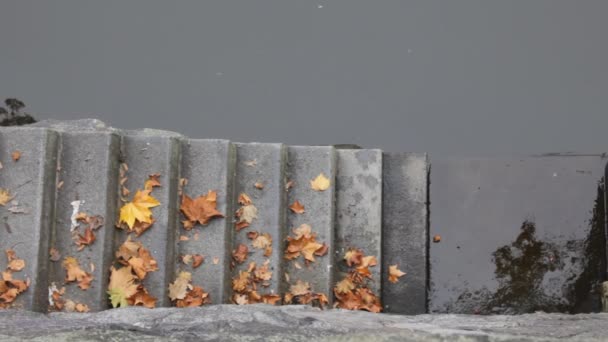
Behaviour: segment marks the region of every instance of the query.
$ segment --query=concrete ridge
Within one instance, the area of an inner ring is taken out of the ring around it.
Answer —
[[[9,249],[16,243],[28,242],[29,249],[14,247],[18,257],[27,262],[27,273],[33,288],[6,302],[5,306],[45,312],[58,310],[55,299],[85,305],[90,311],[100,311],[110,307],[107,291],[111,266],[119,267],[115,253],[127,239],[142,244],[157,264],[138,281],[141,287],[140,304],[148,295],[155,298],[157,307],[175,306],[168,296],[168,289],[182,271],[190,273],[192,283],[208,293],[206,304],[278,302],[300,281],[309,285],[312,302],[301,293],[288,301],[292,303],[331,304],[334,300],[334,286],[354,269],[345,265],[344,254],[355,247],[371,258],[368,274],[357,280],[380,300],[390,303],[416,289],[410,286],[397,293],[383,296],[382,285],[383,260],[398,252],[382,247],[383,153],[378,149],[347,149],[330,146],[290,146],[280,143],[253,142],[249,143],[233,142],[223,139],[192,139],[175,132],[153,129],[116,129],[94,118],[68,121],[47,120],[28,127],[0,128],[0,160],[5,167],[1,171],[0,188],[17,192],[20,182],[35,182],[40,190],[25,196],[18,192],[16,199],[33,205],[32,212],[42,220],[19,233],[0,229],[0,248]],[[160,186],[153,187],[152,194],[162,205],[151,208],[154,223],[151,228],[133,233],[116,227],[120,210],[137,189],[142,189],[149,175],[157,175]],[[180,206],[184,193],[195,198],[212,190],[217,193],[217,207],[224,217],[213,219],[204,225],[184,226]],[[286,238],[294,236],[294,229],[304,224],[310,225],[316,251],[294,254],[288,260]],[[246,193],[256,211],[245,226],[239,225],[237,211],[245,205],[239,198]],[[0,206],[0,214],[10,226],[20,226],[30,214],[14,214],[6,206]],[[66,273],[66,257],[73,257],[85,274],[76,280]],[[93,217],[102,217],[104,222],[94,228],[93,239],[85,237],[85,221]],[[247,286],[237,291],[233,280],[252,270],[260,272],[250,278]],[[311,188],[312,180],[324,176],[329,185],[316,190]],[[416,160],[416,156],[404,154],[387,157],[405,163]],[[422,256],[414,262],[426,266],[424,247],[413,253]],[[10,161],[14,149],[23,154],[18,161]],[[300,212],[289,208],[297,201],[303,207]],[[194,267],[191,260],[194,255],[204,261]],[[248,249],[239,257],[235,256],[240,245]],[[24,165],[37,173],[33,174],[20,172]],[[384,311],[398,311],[396,305],[386,305]],[[61,255],[49,258],[50,248]],[[426,309],[419,307],[408,311],[422,313]],[[414,230],[423,229],[426,236],[426,225],[417,225]],[[256,239],[264,234],[270,241]],[[0,267],[8,267],[8,262],[2,261]],[[45,136],[54,137],[47,144]]]

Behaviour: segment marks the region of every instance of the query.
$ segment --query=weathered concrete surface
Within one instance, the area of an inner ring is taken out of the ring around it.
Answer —
[[[130,341],[134,340],[153,341],[321,341],[462,341],[466,342],[519,341],[605,341],[608,334],[608,314],[591,314],[571,315],[538,313],[516,316],[419,315],[415,316],[405,316],[336,310],[323,311],[305,306],[287,306],[273,307],[265,305],[236,306],[232,305],[219,305],[200,308],[188,309],[163,308],[151,310],[143,308],[114,309],[92,314],[54,313],[46,316],[39,313],[19,311],[0,311],[0,341],[20,341],[24,339],[36,341]]]
[[[158,271],[148,273],[143,283],[149,293],[157,299],[156,305],[159,307],[172,305],[167,293],[168,286],[175,278],[174,269],[177,259],[177,245],[178,239],[177,232],[179,220],[178,213],[178,207],[179,199],[177,193],[179,181],[180,156],[181,148],[181,136],[169,132],[145,129],[136,131],[127,131],[122,138],[122,159],[128,166],[126,187],[131,191],[130,200],[138,189],[142,190],[149,175],[159,173],[161,186],[153,188],[152,195],[162,204],[152,209],[153,217],[155,221],[151,227],[138,237],[133,236],[133,240],[141,242],[150,252],[158,264]],[[127,231],[118,231],[115,235],[115,246],[119,246],[127,239]]]
[[[441,242],[431,244],[430,256],[431,270],[430,312],[485,313],[523,313],[538,310],[557,312],[591,312],[600,310],[598,285],[605,277],[605,245],[604,176],[606,160],[602,155],[553,155],[518,159],[445,159],[432,161],[431,200],[431,236],[441,235]]]
[[[55,198],[58,134],[45,128],[24,128],[0,128],[0,161],[3,166],[0,172],[0,188],[7,189],[13,198],[6,206],[0,206],[1,223],[0,236],[0,270],[5,271],[8,262],[5,253],[6,249],[14,249],[17,257],[26,260],[24,269],[14,274],[15,279],[25,280],[29,278],[31,282],[29,289],[17,297],[11,307],[40,311],[47,311],[47,305],[49,262],[48,255],[54,208]],[[22,155],[18,161],[13,161],[11,154],[17,151]]]
[[[409,153],[383,153],[383,185],[382,270],[382,295],[385,312],[407,314],[421,314],[427,312],[427,297],[428,275],[427,259],[428,253],[428,188],[429,166],[427,154]],[[388,270],[390,265],[397,265],[400,270],[406,273],[397,283],[388,282]]]
[[[205,258],[203,263],[197,269],[178,261],[176,269],[191,272],[193,285],[202,286],[209,295],[209,299],[212,304],[228,303],[231,291],[229,266],[231,261],[232,240],[233,232],[233,186],[236,157],[235,147],[228,140],[217,140],[187,139],[182,143],[182,166],[181,177],[187,179],[187,183],[182,190],[184,194],[192,198],[207,194],[210,190],[217,191],[217,209],[226,217],[212,219],[207,225],[203,226],[197,224],[191,231],[186,231],[180,222],[179,227],[179,234],[188,236],[189,240],[179,242],[179,255],[200,254]],[[213,264],[213,258],[219,258],[218,264]]]
[[[332,289],[334,285],[332,266],[333,262],[334,242],[335,188],[336,162],[336,156],[334,148],[325,146],[289,146],[288,152],[287,181],[293,181],[293,186],[287,190],[287,199],[288,205],[292,205],[296,200],[304,206],[305,213],[298,214],[286,208],[287,221],[285,235],[292,235],[292,228],[296,228],[303,224],[308,224],[317,235],[317,242],[325,243],[329,246],[327,254],[321,257],[315,257],[316,261],[306,266],[301,257],[293,261],[286,261],[286,271],[290,277],[290,281],[283,285],[287,290],[289,283],[293,284],[298,280],[307,281],[311,286],[311,291],[326,294],[331,304],[333,297]],[[316,191],[311,188],[310,181],[316,178],[321,172],[330,179],[330,187],[324,191]],[[296,261],[300,267],[296,267]],[[284,247],[284,242],[280,244]]]
[[[381,150],[367,149],[350,150],[340,149],[337,153],[336,198],[335,245],[335,261],[336,281],[342,280],[349,269],[343,259],[346,252],[349,248],[361,249],[364,255],[377,257],[377,265],[369,268],[372,276],[368,283],[368,287],[377,295],[381,296],[382,240],[382,154]]]
[[[67,287],[63,298],[87,305],[93,311],[105,310],[108,306],[107,297],[108,270],[113,261],[113,237],[115,229],[114,224],[117,214],[116,192],[118,187],[118,171],[120,144],[120,137],[113,132],[67,130],[61,132],[57,175],[58,187],[57,191],[54,229],[51,247],[56,248],[62,256],[60,260],[51,262],[50,284],[55,284],[58,288]],[[87,224],[72,225],[73,215],[80,212],[92,216],[101,216],[103,220],[102,227],[93,231],[96,237],[94,243],[79,251],[79,247],[74,240],[79,235],[84,236]],[[94,276],[90,288],[85,291],[79,288],[75,282],[65,285],[66,271],[62,264],[63,259],[68,256],[76,258],[82,268]]]
[[[281,294],[279,277],[283,277],[283,248],[286,207],[284,186],[287,149],[284,144],[252,143],[237,143],[237,161],[234,198],[235,203],[234,209],[241,208],[237,201],[240,194],[245,192],[251,199],[252,203],[257,209],[257,216],[248,227],[234,233],[234,246],[241,244],[248,246],[249,252],[247,260],[234,268],[234,275],[238,275],[239,270],[246,270],[252,260],[258,266],[262,265],[266,260],[270,260],[269,266],[273,274],[268,287],[258,287],[258,294]],[[252,240],[247,237],[247,233],[256,231],[260,234],[268,233],[272,239],[272,252],[270,257],[264,257],[264,249],[257,249],[252,246]],[[255,183],[261,183],[263,188],[256,188]]]

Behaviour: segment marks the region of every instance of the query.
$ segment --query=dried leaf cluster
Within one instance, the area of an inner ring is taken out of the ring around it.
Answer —
[[[202,287],[191,285],[192,275],[188,272],[180,272],[175,281],[169,285],[169,297],[174,303],[176,307],[197,307],[209,303],[209,294],[204,291]]]
[[[264,250],[264,256],[269,258],[272,254],[272,236],[268,233],[263,233],[261,234],[256,231],[252,231],[247,233],[247,237],[252,240],[252,245],[254,248]]]
[[[194,268],[198,268],[204,261],[204,256],[199,254],[187,254],[185,255],[181,255],[180,258],[182,263],[186,265],[191,265],[193,269]]]
[[[65,283],[76,282],[79,288],[83,290],[87,290],[90,286],[93,279],[93,276],[89,273],[83,270],[80,265],[78,260],[74,257],[70,256],[66,256],[62,264],[66,272]]]
[[[323,256],[327,254],[328,246],[324,243],[322,244],[316,241],[316,233],[313,233],[310,225],[306,224],[302,224],[301,226],[292,230],[294,236],[287,237],[287,247],[284,256],[287,260],[291,260],[295,259],[301,255],[304,257],[306,265],[307,264],[315,261],[315,256]]]
[[[91,245],[97,239],[94,232],[102,227],[104,223],[104,219],[102,216],[98,215],[89,216],[88,214],[81,212],[76,215],[76,221],[80,224],[86,224],[84,234],[80,234],[79,230],[79,226],[72,231],[72,237],[75,243],[78,247],[78,251],[82,250],[87,246]]]
[[[113,307],[120,307],[141,305],[150,308],[154,308],[156,303],[156,299],[148,293],[142,283],[148,273],[158,270],[158,266],[156,261],[149,252],[140,242],[132,241],[130,235],[125,242],[121,245],[116,253],[116,261],[123,267],[116,268],[112,265],[110,276],[110,280],[107,292]]]
[[[238,198],[238,202],[241,206],[236,212],[236,223],[235,227],[237,231],[239,231],[249,226],[257,217],[258,209],[253,205],[250,197],[245,193],[241,193]]]
[[[60,311],[64,310],[68,312],[81,312],[81,313],[90,311],[89,307],[85,304],[81,303],[77,303],[72,300],[63,298],[66,289],[63,287],[59,289],[57,288],[54,282],[49,288],[49,298],[48,298],[50,306],[52,309]]]
[[[284,304],[290,304],[292,303],[297,304],[301,304],[305,305],[309,304],[323,308],[324,306],[328,304],[328,299],[326,295],[322,293],[315,293],[311,291],[310,283],[298,280],[293,284],[291,285],[289,291],[284,296]]]
[[[334,286],[334,293],[336,300],[334,306],[340,308],[352,310],[363,310],[377,313],[382,311],[382,306],[380,300],[367,286],[367,280],[372,278],[369,268],[378,265],[375,256],[365,256],[360,249],[351,248],[346,253],[343,260],[350,269],[347,275]]]
[[[13,273],[21,271],[25,266],[25,261],[17,257],[15,252],[11,249],[5,250],[8,261],[7,269],[2,274],[2,281],[0,281],[0,308],[9,308],[10,306],[18,296],[29,288],[30,284],[30,279],[23,280],[15,279],[13,277]]]
[[[234,292],[232,299],[233,303],[240,305],[260,303],[272,304],[273,305],[279,302],[281,298],[280,295],[274,294],[264,294],[262,295],[258,293],[259,286],[266,287],[270,286],[270,281],[272,277],[272,272],[269,266],[269,258],[260,266],[258,268],[255,262],[250,262],[247,271],[240,270],[238,275],[232,279],[232,288]]]

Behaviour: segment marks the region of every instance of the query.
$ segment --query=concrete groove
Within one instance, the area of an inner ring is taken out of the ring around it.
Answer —
[[[57,161],[61,166],[58,172],[58,187],[56,191],[55,219],[53,233],[52,247],[60,251],[64,258],[68,256],[77,256],[83,269],[92,274],[93,280],[90,288],[85,291],[79,289],[75,283],[66,285],[64,298],[87,305],[91,310],[97,311],[105,309],[108,305],[106,291],[108,280],[106,272],[110,265],[113,257],[113,245],[114,223],[116,215],[116,203],[115,198],[118,178],[118,154],[120,139],[116,134],[109,132],[74,132],[62,131],[60,135],[60,148]],[[71,219],[74,201],[78,201],[78,211],[91,216],[101,216],[104,221],[102,227],[95,230],[96,242],[81,249],[74,241],[75,235],[85,235],[85,223],[71,229]],[[60,287],[66,277],[66,272],[62,264],[63,259],[51,263],[51,269],[49,283]],[[92,263],[95,270],[89,269]]]
[[[416,181],[427,182],[427,155],[407,154],[386,157],[380,150],[356,149],[336,149],[330,146],[291,146],[263,143],[234,143],[224,140],[189,139],[176,133],[156,130],[125,131],[111,128],[96,120],[80,120],[72,122],[42,122],[35,128],[0,128],[0,159],[5,169],[0,171],[0,187],[12,190],[22,181],[32,180],[23,187],[36,190],[17,198],[24,203],[35,203],[34,215],[13,214],[0,205],[0,214],[17,227],[29,222],[29,230],[22,228],[17,238],[0,228],[0,248],[5,249],[39,234],[40,242],[15,248],[17,255],[28,261],[26,269],[19,273],[31,276],[33,286],[19,297],[11,307],[40,311],[48,311],[47,274],[58,287],[63,286],[65,274],[60,261],[52,262],[51,272],[46,272],[49,263],[48,244],[53,242],[63,256],[72,255],[80,258],[84,269],[91,261],[95,263],[94,280],[90,289],[82,291],[74,284],[67,285],[66,298],[86,304],[92,312],[109,308],[106,292],[110,266],[114,261],[114,253],[127,237],[127,232],[116,228],[120,209],[119,162],[128,164],[126,185],[130,191],[129,200],[151,174],[160,173],[161,187],[155,187],[152,193],[162,204],[152,209],[155,222],[152,227],[134,240],[142,242],[158,262],[159,270],[147,274],[143,284],[151,295],[157,298],[156,307],[172,306],[167,289],[179,271],[192,272],[192,283],[210,293],[211,304],[231,303],[231,279],[253,261],[260,267],[268,258],[273,275],[267,286],[257,287],[260,294],[284,294],[296,279],[310,282],[312,292],[324,293],[332,301],[332,289],[342,269],[338,265],[347,247],[360,247],[366,255],[375,255],[379,265],[371,268],[373,279],[370,288],[388,303],[388,312],[423,313],[426,305],[411,305],[410,301],[426,300],[426,241],[417,241],[428,234],[426,205],[426,185],[403,183],[408,180],[399,165],[413,163],[425,166],[409,172],[421,172]],[[179,191],[182,177],[188,180],[182,191],[193,199],[212,190],[218,191],[217,208],[226,216],[189,230],[183,228]],[[328,253],[307,266],[300,256],[299,267],[284,259],[285,239],[294,228],[304,223],[309,224],[317,235],[317,241],[329,245]],[[78,252],[69,232],[73,200],[85,200],[79,211],[104,216],[105,224],[97,233],[97,241]],[[425,198],[421,204],[414,198],[398,202],[398,212],[412,210],[411,227],[396,226],[393,219],[386,220],[385,200],[414,194]],[[247,193],[258,210],[257,216],[248,227],[238,232],[235,228],[235,211],[241,207],[237,202],[240,193]],[[409,262],[422,269],[409,270],[401,288],[388,284],[384,278],[389,260],[407,270]],[[272,254],[267,258],[262,250],[254,248],[247,232],[269,233],[272,237]],[[416,244],[407,253],[385,241],[387,229],[399,229],[389,239],[417,236]],[[310,181],[323,172],[330,180],[331,188],[320,192],[310,189]],[[239,244],[248,245],[249,253],[246,261],[232,266],[232,250]],[[202,254],[206,259],[196,270],[180,261],[180,255]],[[304,214],[295,214],[288,208],[296,199],[306,206]],[[14,163],[10,160],[11,149],[23,150],[22,160]],[[18,174],[15,167],[32,167],[37,173]],[[56,190],[56,163],[61,165],[57,180],[64,183]],[[284,187],[288,180],[296,181],[288,192]],[[35,152],[40,163],[35,163],[28,157]],[[0,267],[6,267],[6,258],[1,258]],[[389,166],[383,164],[387,157]]]
[[[264,261],[269,260],[269,267],[273,274],[272,278],[268,281],[269,285],[258,289],[259,295],[270,294],[281,294],[279,277],[283,274],[282,242],[284,235],[286,199],[284,187],[286,156],[286,147],[282,144],[252,143],[237,143],[237,164],[236,169],[234,206],[235,210],[239,208],[238,197],[243,193],[248,195],[257,209],[257,218],[253,220],[249,226],[239,231],[234,231],[233,249],[240,244],[248,246],[249,252],[247,260],[241,264],[235,264],[233,276],[237,276],[239,271],[246,270],[251,262],[255,262],[258,267],[263,265]],[[254,248],[251,240],[246,234],[250,232],[267,233],[272,237],[272,254],[268,257],[264,257],[265,250]],[[256,188],[255,183],[260,183],[264,188]],[[228,213],[232,218],[235,213]]]

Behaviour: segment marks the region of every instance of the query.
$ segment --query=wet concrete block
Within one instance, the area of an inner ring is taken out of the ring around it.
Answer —
[[[192,198],[207,194],[210,190],[217,191],[217,210],[223,214],[225,218],[214,218],[205,226],[197,225],[190,231],[185,230],[180,223],[179,233],[189,236],[189,240],[179,242],[179,255],[190,255],[199,254],[204,256],[204,262],[198,267],[193,269],[191,265],[186,266],[183,262],[178,262],[177,269],[192,272],[192,283],[202,287],[209,295],[211,304],[229,303],[231,291],[229,266],[231,261],[233,226],[233,187],[236,157],[236,150],[233,144],[226,140],[213,140],[189,139],[182,142],[182,168],[181,177],[187,179],[187,183],[183,188],[183,193]],[[214,258],[219,258],[217,264],[212,263]]]
[[[47,311],[48,302],[49,244],[53,218],[57,159],[57,133],[43,128],[18,127],[20,128],[0,128],[0,161],[3,166],[0,172],[0,188],[8,190],[13,199],[0,208],[1,221],[0,234],[0,247],[2,254],[0,258],[0,268],[4,271],[8,264],[5,250],[14,249],[17,257],[25,260],[25,266],[21,271],[13,273],[13,278],[22,280],[29,279],[31,283],[28,289],[17,297],[11,307],[29,310]],[[20,152],[20,158],[15,162],[12,157],[13,152]]]
[[[58,161],[55,220],[51,247],[56,248],[62,256],[62,259],[52,262],[49,282],[59,288],[65,286],[65,293],[62,298],[87,305],[91,311],[100,311],[108,308],[108,297],[106,293],[109,278],[108,271],[113,261],[113,236],[115,228],[114,224],[117,216],[117,205],[116,200],[118,185],[118,171],[120,152],[120,136],[112,132],[67,130],[60,133],[60,143]],[[63,259],[68,256],[76,258],[82,269],[90,273],[93,278],[89,289],[83,290],[74,282],[65,285],[66,271],[62,264]],[[84,223],[73,224],[74,214],[84,213],[91,217],[101,217],[101,227],[90,227],[95,235],[95,241],[89,245],[76,244],[80,236],[84,237],[88,224]]]
[[[315,257],[316,261],[306,266],[301,257],[295,260],[285,262],[286,271],[289,275],[290,281],[284,283],[284,290],[288,289],[289,285],[301,280],[309,283],[313,292],[325,294],[331,302],[333,298],[332,289],[334,285],[332,265],[333,265],[335,206],[335,188],[336,162],[336,153],[333,147],[323,146],[289,146],[288,154],[287,180],[293,182],[287,193],[287,204],[292,205],[296,200],[304,206],[304,213],[298,214],[289,209],[286,210],[287,220],[285,227],[285,236],[292,234],[292,229],[304,224],[310,225],[313,232],[317,234],[317,242],[326,243],[329,247],[326,256]],[[314,179],[322,172],[330,181],[331,186],[326,191],[314,191],[311,187],[310,181]]]
[[[580,313],[600,310],[599,289],[605,275],[605,233],[604,174],[607,160],[601,155],[576,155],[568,154],[520,158],[474,159],[439,159],[432,162],[431,203],[431,236],[441,237],[440,242],[430,244],[431,281],[430,312],[479,313],[522,313],[538,311]]]
[[[145,129],[136,131],[127,131],[123,136],[121,149],[123,160],[128,166],[126,187],[131,191],[130,200],[137,189],[143,189],[145,181],[149,175],[159,173],[161,186],[153,188],[152,195],[160,202],[159,206],[152,208],[153,217],[156,221],[151,227],[138,237],[133,237],[134,241],[139,241],[147,248],[158,263],[158,271],[148,273],[143,283],[151,295],[157,298],[156,307],[170,306],[171,302],[168,296],[168,285],[175,280],[175,267],[177,260],[178,227],[179,219],[178,214],[179,202],[178,193],[181,144],[181,136],[174,133],[162,131]],[[126,239],[127,235],[125,231],[117,230],[115,237],[115,247],[120,246]]]
[[[253,220],[249,226],[239,231],[234,232],[234,246],[241,244],[248,246],[249,252],[247,260],[241,264],[237,264],[232,274],[237,276],[240,270],[246,270],[251,260],[258,266],[262,265],[266,260],[270,260],[269,265],[272,275],[268,287],[258,287],[258,294],[280,294],[280,278],[284,275],[283,266],[284,231],[286,211],[286,193],[284,189],[287,148],[282,144],[258,143],[237,143],[237,163],[235,181],[235,202],[234,209],[237,210],[241,207],[237,202],[239,195],[245,192],[251,199],[252,203],[257,209],[257,218]],[[272,239],[272,251],[270,257],[264,257],[265,250],[252,247],[252,240],[247,237],[247,233],[255,231],[261,234],[268,233]],[[256,183],[261,184],[261,188],[256,187]]]
[[[334,266],[336,281],[342,279],[349,269],[343,259],[346,252],[349,248],[360,248],[365,256],[376,256],[378,266],[370,267],[372,277],[367,286],[380,297],[381,291],[381,273],[382,257],[381,253],[382,229],[382,154],[380,150],[370,149],[348,150],[341,149],[337,151],[336,202],[335,262]]]
[[[382,240],[382,295],[385,312],[405,314],[422,314],[427,312],[427,295],[428,273],[427,261],[428,253],[428,186],[429,166],[427,154],[422,153],[383,153],[383,195]],[[388,281],[388,271],[390,265],[397,265],[398,269],[406,273],[395,283]]]

